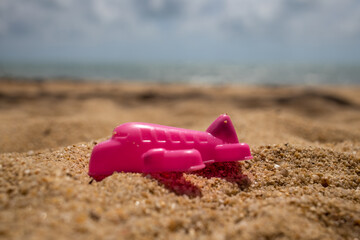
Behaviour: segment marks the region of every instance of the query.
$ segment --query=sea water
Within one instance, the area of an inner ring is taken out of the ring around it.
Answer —
[[[312,85],[323,84],[360,84],[360,64],[306,64],[302,63],[290,64],[271,64],[231,63],[227,64],[221,63],[128,63],[124,62],[116,63],[84,63],[38,62],[34,63],[8,62],[2,62],[0,65],[0,76],[13,77],[24,77],[29,80],[34,79],[44,79],[55,78],[79,80],[96,80],[129,81],[158,82],[171,83],[175,82],[201,84],[267,84],[271,85],[284,84],[308,84]]]

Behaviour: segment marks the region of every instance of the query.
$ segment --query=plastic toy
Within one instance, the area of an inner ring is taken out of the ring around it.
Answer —
[[[178,128],[146,123],[132,122],[120,125],[114,129],[111,139],[107,140],[96,145],[92,152],[89,167],[89,175],[99,181],[115,172],[144,172],[148,173],[159,172],[171,172],[194,171],[204,168],[205,164],[209,164],[215,162],[222,162],[246,160],[252,159],[249,146],[245,143],[239,143],[235,130],[229,116],[224,114],[216,119],[208,128],[205,132]]]

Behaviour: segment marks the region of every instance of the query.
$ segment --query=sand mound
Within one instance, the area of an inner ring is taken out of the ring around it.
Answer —
[[[359,88],[331,87],[312,88],[298,87],[238,87],[218,86],[208,87],[198,86],[78,83],[60,82],[42,82],[34,83],[2,80],[0,86],[0,239],[118,239],[345,239],[355,239],[360,237],[360,101]],[[219,114],[225,112],[229,113],[241,140],[250,144],[254,160],[240,163],[213,164],[200,171],[191,173],[167,173],[146,175],[133,173],[116,173],[100,182],[93,181],[87,176],[88,163],[93,146],[99,141],[109,136],[116,125],[129,121],[151,122],[199,130],[204,130]]]
[[[253,148],[254,160],[239,164],[235,163],[215,164],[201,171],[185,174],[170,173],[149,175],[116,173],[100,182],[91,181],[86,173],[89,156],[94,143],[87,143],[59,149],[55,151],[41,152],[2,154],[1,203],[1,235],[6,238],[51,238],[55,235],[59,238],[116,238],[120,236],[127,239],[142,238],[182,239],[187,238],[241,239],[268,238],[333,239],[358,237],[360,233],[359,159],[351,155],[320,148],[299,147],[287,144]]]

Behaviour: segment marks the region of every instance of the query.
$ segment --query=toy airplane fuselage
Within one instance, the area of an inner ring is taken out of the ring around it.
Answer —
[[[204,168],[206,164],[214,162],[236,161],[252,159],[248,144],[238,142],[237,136],[234,128],[228,115],[224,114],[215,120],[205,132],[165,126],[154,124],[134,122],[122,124],[114,129],[111,139],[105,141],[95,146],[92,153],[89,166],[89,175],[97,180],[101,180],[105,177],[110,175],[114,172],[158,172],[181,171],[194,171]]]

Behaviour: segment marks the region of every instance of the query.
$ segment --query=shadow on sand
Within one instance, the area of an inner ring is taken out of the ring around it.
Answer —
[[[203,177],[209,179],[214,177],[223,179],[229,182],[234,183],[238,186],[240,190],[244,190],[250,186],[251,182],[247,175],[243,174],[241,169],[241,165],[237,162],[226,162],[222,163],[215,163],[207,165],[204,169],[187,174],[191,174]],[[172,172],[168,173],[154,173],[150,174],[152,178],[156,179],[160,183],[164,185],[167,189],[173,192],[178,195],[186,195],[191,198],[196,197],[201,197],[202,195],[201,189],[195,185],[191,182],[185,179],[183,173]]]

